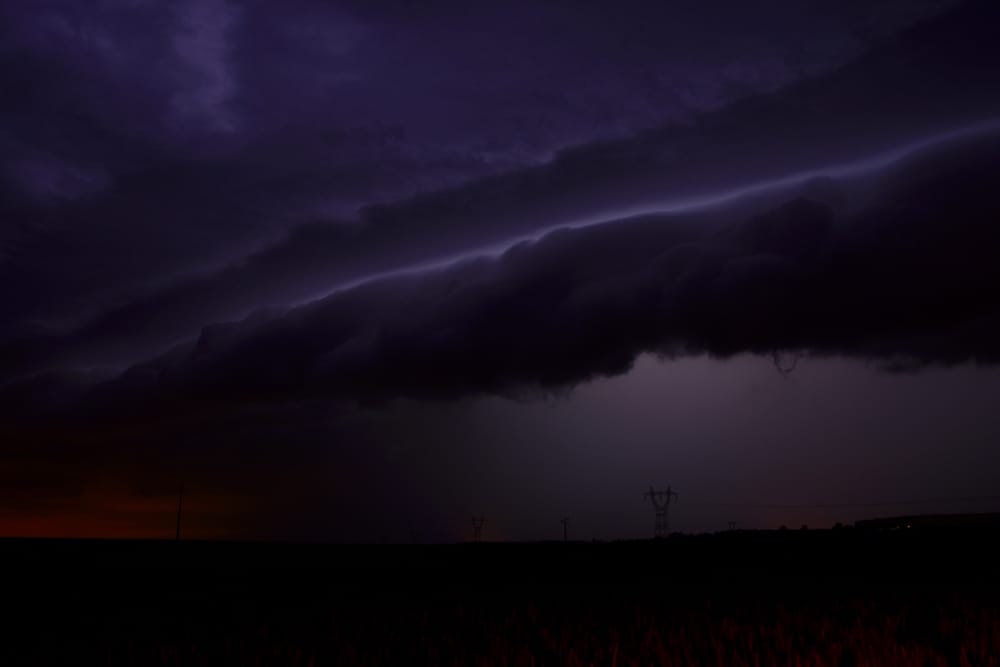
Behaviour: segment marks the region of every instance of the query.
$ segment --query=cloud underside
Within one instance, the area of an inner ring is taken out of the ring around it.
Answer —
[[[887,171],[851,205],[838,204],[844,185],[826,184],[824,197],[798,193],[762,212],[641,217],[578,230],[564,230],[513,248],[500,257],[467,261],[443,270],[376,281],[294,309],[261,312],[243,321],[207,326],[196,339],[79,394],[86,409],[157,408],[207,402],[284,401],[321,397],[368,403],[400,397],[447,398],[492,394],[522,397],[558,391],[595,378],[626,373],[638,354],[727,356],[794,351],[812,355],[840,355],[873,360],[890,369],[915,369],[925,364],[992,363],[1000,360],[1000,204],[994,191],[1000,167],[1000,139],[954,146]],[[50,384],[35,379],[36,396],[53,396]]]
[[[65,1],[0,8],[0,80],[13,92],[0,103],[0,258],[0,382],[48,368],[76,365],[124,365],[150,357],[167,344],[194,336],[205,323],[240,318],[258,305],[300,303],[321,287],[539,231],[545,227],[642,203],[722,190],[826,164],[836,164],[1000,113],[1000,93],[994,83],[1000,55],[990,28],[1000,17],[996,2],[974,0],[938,15],[953,0],[825,2],[804,12],[798,2],[779,2],[768,8],[727,7],[740,18],[721,27],[717,7],[630,3],[630,12],[570,3],[507,3],[460,12],[451,3],[414,13],[365,2],[365,7],[306,2],[283,5],[232,2],[104,3],[92,16]]]

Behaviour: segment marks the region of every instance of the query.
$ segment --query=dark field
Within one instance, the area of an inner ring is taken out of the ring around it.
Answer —
[[[131,542],[3,541],[0,545],[4,566],[7,641],[0,643],[0,664],[215,665],[928,665],[997,665],[1000,654],[1000,550],[995,530],[842,531],[739,532],[650,542],[440,545],[436,546],[346,546]]]

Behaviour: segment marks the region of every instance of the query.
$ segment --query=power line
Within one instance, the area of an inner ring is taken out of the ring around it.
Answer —
[[[825,509],[858,508],[911,505],[941,503],[1000,501],[1000,495],[982,495],[980,496],[962,496],[868,502],[779,504],[731,502],[700,502],[690,503],[691,505],[707,507],[738,507],[752,509]]]

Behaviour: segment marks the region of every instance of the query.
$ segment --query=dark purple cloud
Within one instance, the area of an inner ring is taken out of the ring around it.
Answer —
[[[502,209],[497,225],[546,214],[516,172],[543,164],[568,146],[629,136],[832,67],[910,22],[948,4],[884,2],[876,9],[827,2],[806,12],[797,3],[783,2],[752,10],[728,7],[724,23],[712,3],[675,7],[636,3],[628,11],[598,3],[509,3],[476,9],[444,2],[415,8],[395,3],[268,3],[187,0],[167,6],[146,2],[47,2],[4,4],[0,72],[6,94],[0,107],[4,225],[0,234],[0,339],[40,330],[71,331],[111,310],[157,296],[162,288],[227,268],[307,220],[354,217],[356,210],[383,202],[364,217],[385,216],[397,200],[503,173],[528,207],[521,213]],[[567,169],[585,178],[574,158],[557,158],[551,198],[561,199],[579,181],[560,175]],[[455,203],[471,199],[478,215],[496,199],[487,183],[485,196],[459,189],[443,196]],[[221,301],[203,307],[209,320],[239,316]],[[598,149],[597,161],[585,156],[584,171],[594,174],[608,165]],[[180,318],[184,336],[203,323],[201,311],[190,321]],[[417,210],[425,225],[436,226],[438,213]]]
[[[994,7],[975,2],[962,11],[900,35],[854,63],[809,81],[697,116],[694,124],[669,123],[627,138],[588,143],[558,152],[552,160],[363,209],[360,223],[313,215],[314,223],[302,224],[314,193],[331,194],[342,186],[360,193],[371,183],[364,166],[370,161],[384,177],[402,155],[430,155],[415,148],[416,135],[392,125],[347,127],[335,121],[339,114],[369,122],[398,108],[354,108],[353,104],[380,98],[374,90],[356,89],[333,106],[313,97],[331,94],[329,87],[307,80],[280,105],[267,105],[275,89],[295,73],[274,68],[315,61],[332,48],[342,61],[363,47],[370,31],[400,29],[399,18],[375,23],[368,14],[310,6],[281,20],[277,30],[249,7],[239,13],[240,34],[260,48],[243,50],[261,60],[246,65],[262,83],[241,93],[268,97],[236,104],[246,112],[248,144],[220,162],[181,160],[120,180],[110,201],[76,204],[73,214],[88,222],[74,229],[22,239],[16,256],[0,271],[11,285],[34,281],[33,291],[13,290],[4,303],[15,325],[7,331],[6,367],[13,372],[60,364],[124,364],[195,333],[206,322],[242,316],[260,306],[285,306],[360,277],[444,257],[585,217],[614,216],[621,209],[729,188],[867,155],[928,134],[981,120],[1000,110],[992,75],[1000,54],[987,38]],[[566,50],[555,62],[576,62],[576,50],[610,37],[593,34],[594,6],[578,19],[587,37],[532,41],[537,49]],[[495,21],[498,36],[528,9],[512,7],[504,22],[490,13],[426,15],[411,20],[431,23],[431,31],[466,22]],[[509,136],[527,136],[476,109],[463,112],[458,102],[428,115],[447,119],[449,128],[465,116]],[[284,238],[251,253],[245,241],[268,225],[296,224]],[[208,269],[214,249],[226,245],[227,253],[246,254],[221,269]],[[654,58],[661,44],[652,49],[596,50],[623,58]],[[380,56],[374,53],[349,67],[368,67],[369,85],[384,86],[387,79],[370,72]],[[43,340],[25,340],[24,329],[34,334],[37,320],[61,331]],[[417,123],[420,104],[444,104],[442,95],[421,95],[410,119]],[[127,288],[96,296],[127,270]],[[147,239],[158,240],[155,259],[135,249]],[[400,173],[428,174],[427,165],[399,164]],[[534,96],[513,95],[505,110],[534,101]],[[68,309],[61,320],[43,319],[43,309]],[[472,68],[488,79],[495,66],[488,61]],[[468,48],[443,36],[434,48]],[[80,261],[89,264],[87,274],[68,281]],[[467,177],[478,172],[459,161],[453,166]],[[585,118],[587,111],[573,107],[564,112],[571,118]],[[326,69],[300,68],[301,76],[323,75]],[[454,155],[475,156],[479,151],[464,145]],[[691,25],[709,20],[692,9]],[[267,114],[294,115],[295,125]],[[857,105],[858,99],[878,99],[878,105]],[[562,16],[559,5],[540,14]],[[439,147],[442,137],[428,135],[430,143]],[[447,84],[466,91],[460,78]],[[70,211],[59,211],[63,226]],[[451,72],[438,63],[432,71]],[[634,97],[615,93],[624,102]]]
[[[170,523],[174,488],[182,478],[192,490],[192,534],[376,539],[387,529],[397,538],[423,526],[439,540],[459,537],[469,512],[494,512],[505,536],[546,536],[549,510],[615,538],[642,487],[681,475],[688,499],[768,488],[774,502],[845,492],[861,500],[918,493],[922,484],[989,489],[996,481],[994,385],[1000,328],[996,183],[998,138],[983,125],[1000,117],[998,5],[991,0],[766,2],[404,2],[45,0],[0,6],[0,457],[9,476],[0,532],[159,535]],[[778,186],[680,211],[675,204],[776,181]],[[966,135],[914,152],[915,143],[955,131]],[[789,377],[773,371],[773,354],[783,366],[802,358]]]
[[[834,180],[783,193],[786,202],[749,214],[746,204],[700,213],[644,216],[550,234],[538,241],[519,244],[495,259],[468,260],[446,269],[374,281],[291,310],[263,311],[245,320],[209,326],[196,338],[82,395],[88,411],[109,400],[111,409],[177,409],[178,405],[228,404],[327,398],[364,403],[400,398],[455,398],[493,394],[509,396],[543,395],[594,379],[626,373],[641,352],[672,356],[705,354],[724,358],[743,353],[766,355],[781,351],[817,356],[847,356],[875,360],[888,369],[917,368],[925,364],[992,363],[1000,359],[1000,271],[993,259],[1000,242],[996,225],[1000,204],[994,193],[1000,142],[995,132],[923,152],[860,182]],[[14,388],[15,395],[44,397],[52,385],[42,378]]]

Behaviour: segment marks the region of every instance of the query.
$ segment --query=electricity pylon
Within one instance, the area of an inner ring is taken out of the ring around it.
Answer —
[[[654,536],[658,538],[669,536],[669,508],[672,498],[676,499],[680,496],[672,491],[669,485],[665,491],[658,491],[651,485],[648,492],[643,495],[653,504],[655,512],[655,523]]]
[[[473,516],[472,520],[474,535],[474,542],[481,542],[482,536],[482,532],[487,520],[484,516],[477,517]]]

